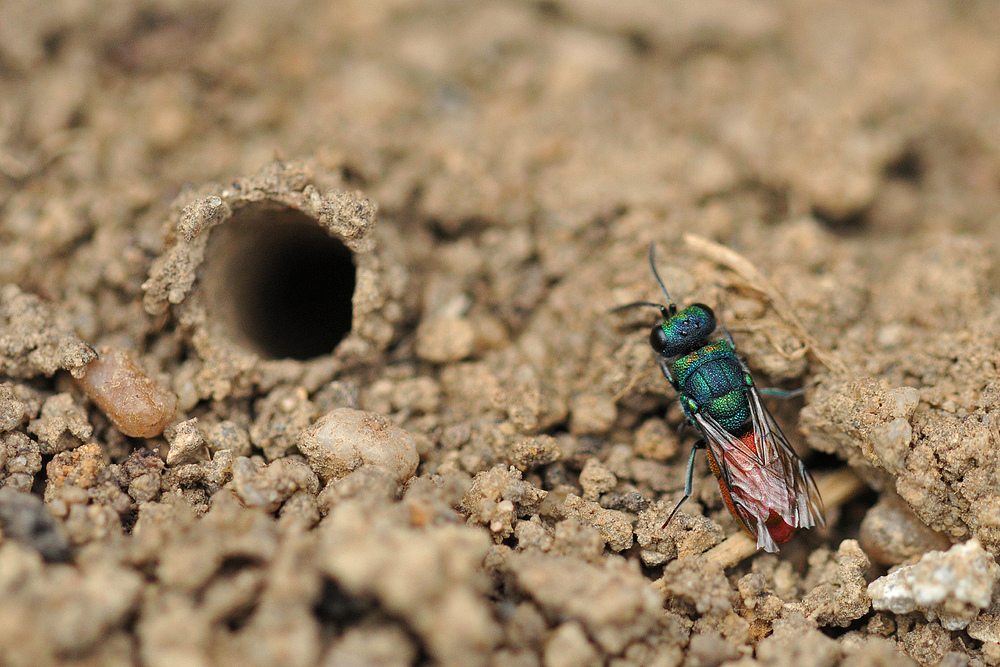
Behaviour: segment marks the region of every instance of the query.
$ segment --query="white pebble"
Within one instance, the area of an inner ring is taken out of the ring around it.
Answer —
[[[990,605],[993,587],[1000,576],[1000,570],[992,555],[985,551],[976,539],[954,546],[946,552],[932,551],[925,554],[916,564],[904,567],[877,579],[867,587],[875,610],[889,610],[899,614],[921,611],[929,620],[939,619],[944,628],[952,631],[963,629],[984,609]]]
[[[419,462],[415,438],[383,415],[349,408],[338,408],[328,413],[302,432],[298,441],[298,449],[307,457],[310,467],[325,483],[342,478],[362,466],[386,472],[401,483],[414,475]]]

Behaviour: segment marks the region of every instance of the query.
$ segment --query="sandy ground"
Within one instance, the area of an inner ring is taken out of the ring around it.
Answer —
[[[132,3],[4,1],[0,12],[0,665],[512,665],[517,666],[1000,665],[1000,482],[1000,272],[1000,4],[984,1],[547,0],[536,2],[246,2],[155,0]],[[653,309],[608,313],[633,300],[662,300],[645,257],[655,242],[660,273],[677,303],[708,302],[721,314],[760,386],[807,389],[803,396],[768,402],[825,493],[827,526],[797,533],[777,554],[757,553],[727,509],[703,456],[696,462],[694,495],[666,529],[662,522],[682,492],[692,433],[648,346]]]

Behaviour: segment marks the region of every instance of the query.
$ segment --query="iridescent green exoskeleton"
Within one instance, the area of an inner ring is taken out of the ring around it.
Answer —
[[[664,319],[651,330],[650,342],[662,372],[677,393],[688,421],[699,430],[702,438],[692,449],[687,470],[684,494],[664,523],[664,528],[692,493],[694,460],[698,449],[706,449],[710,468],[718,480],[725,504],[742,526],[757,539],[757,547],[773,553],[799,529],[824,524],[822,502],[814,481],[763,403],[748,369],[737,355],[734,343],[727,330],[723,339],[710,340],[717,327],[715,314],[708,305],[697,303],[678,311],[655,267],[655,247],[651,245],[648,257],[655,277],[669,304],[634,302],[615,308],[612,312],[639,306],[656,307]]]

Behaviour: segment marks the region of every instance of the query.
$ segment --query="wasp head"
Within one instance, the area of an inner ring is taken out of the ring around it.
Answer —
[[[694,304],[673,315],[661,324],[653,328],[650,335],[650,344],[657,353],[664,357],[673,357],[687,354],[705,345],[717,326],[713,310],[705,304]]]

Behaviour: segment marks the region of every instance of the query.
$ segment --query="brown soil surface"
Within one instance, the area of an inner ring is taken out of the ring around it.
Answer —
[[[146,0],[135,3],[3,0],[0,15],[0,665],[659,665],[1000,665],[1000,405],[1000,6],[992,0],[815,0],[640,0],[247,2]],[[625,302],[662,299],[646,258],[652,243],[663,280],[679,305],[706,302],[720,313],[759,386],[808,389],[789,400],[765,399],[825,492],[827,526],[798,533],[775,554],[758,553],[727,509],[703,456],[696,463],[693,496],[667,528],[662,522],[682,492],[692,433],[647,344],[655,310],[608,313]]]

